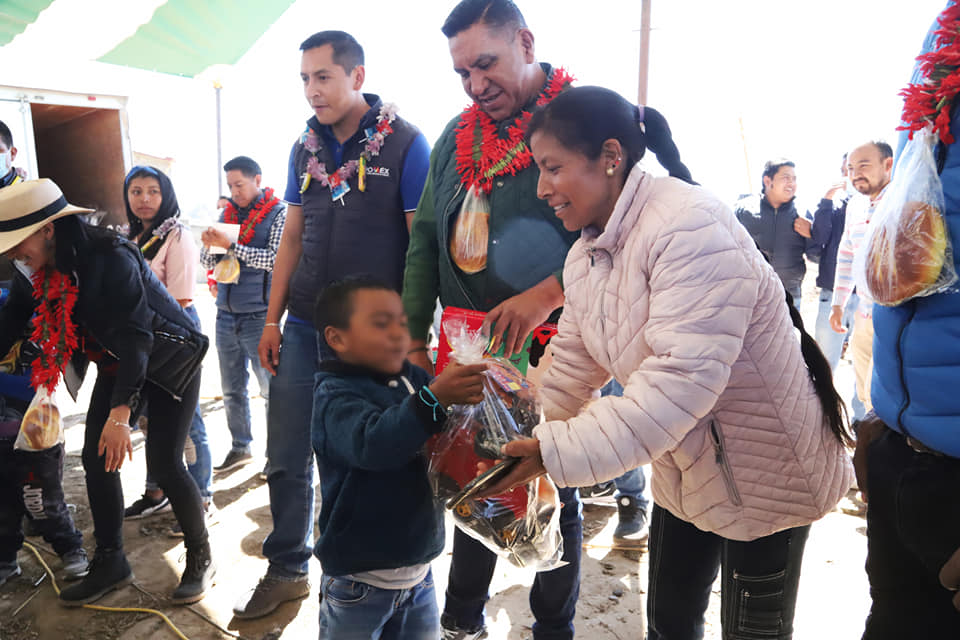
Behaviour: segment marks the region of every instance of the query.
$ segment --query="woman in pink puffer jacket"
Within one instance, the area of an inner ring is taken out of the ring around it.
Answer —
[[[672,178],[656,178],[636,164],[645,151],[645,139],[665,132],[643,132],[637,123],[637,108],[616,94],[593,86],[568,90],[533,117],[527,136],[541,175],[537,194],[551,205],[568,230],[582,229],[582,236],[569,251],[564,268],[565,306],[552,346],[554,362],[541,383],[546,422],[534,429],[535,438],[508,444],[503,453],[524,458],[513,474],[491,492],[546,471],[560,486],[584,486],[608,480],[642,464],[652,463],[654,506],[650,537],[651,551],[648,602],[649,640],[702,639],[704,613],[718,569],[723,567],[722,612],[724,638],[790,638],[803,549],[810,524],[832,510],[853,482],[841,401],[832,384],[830,368],[799,319],[777,277],[727,206],[703,189]],[[623,397],[597,398],[597,392],[612,376],[625,386]]]

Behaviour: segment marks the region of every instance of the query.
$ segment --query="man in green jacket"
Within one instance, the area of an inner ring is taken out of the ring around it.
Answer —
[[[535,61],[534,38],[517,7],[508,0],[463,0],[452,11],[441,30],[448,39],[455,70],[474,103],[449,123],[432,151],[428,178],[413,222],[404,278],[403,300],[413,340],[410,361],[431,371],[426,349],[428,333],[438,295],[442,305],[488,311],[488,321],[508,355],[516,352],[535,327],[553,317],[563,304],[562,270],[567,251],[578,236],[563,229],[553,210],[536,196],[539,173],[522,139],[530,111],[554,97],[573,80],[562,70]],[[582,536],[579,500],[575,489],[560,489],[561,513],[565,567],[537,574],[530,595],[534,637],[572,638],[574,611],[579,589],[579,571]],[[443,638],[476,638],[484,636],[483,609],[497,556],[458,529],[455,533],[450,575],[442,621]]]

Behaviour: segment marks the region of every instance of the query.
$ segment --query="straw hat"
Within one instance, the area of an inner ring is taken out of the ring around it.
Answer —
[[[0,253],[4,253],[17,245],[48,222],[69,215],[92,212],[94,210],[74,206],[68,203],[57,185],[48,178],[21,182],[5,188],[0,189]]]

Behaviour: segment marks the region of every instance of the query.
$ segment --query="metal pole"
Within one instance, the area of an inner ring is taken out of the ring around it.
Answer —
[[[641,17],[641,36],[639,66],[639,75],[638,104],[643,105],[647,105],[648,91],[648,84],[650,53],[649,43],[651,27],[650,22],[652,0],[642,0]]]
[[[742,114],[738,118],[740,133],[743,149],[745,165],[745,169],[749,188],[749,193],[753,193],[752,174],[750,166],[746,136]]]
[[[221,91],[222,87],[219,81],[215,81],[214,85],[216,98],[216,122],[217,144],[217,169],[218,189],[217,196],[218,198],[224,194],[223,188],[222,155],[221,115]]]

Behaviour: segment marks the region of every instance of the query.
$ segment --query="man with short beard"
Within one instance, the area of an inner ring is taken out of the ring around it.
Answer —
[[[848,205],[846,222],[837,255],[837,262],[830,325],[838,333],[845,333],[847,329],[842,326],[843,311],[854,288],[853,264],[856,253],[864,249],[863,244],[872,217],[890,181],[893,167],[893,151],[886,142],[869,142],[856,148],[848,154],[848,177],[856,190],[864,197]],[[872,372],[872,345],[873,341],[872,302],[866,291],[858,290],[859,302],[855,315],[853,331],[849,343],[856,378],[856,392],[866,411],[871,410],[870,387]]]

